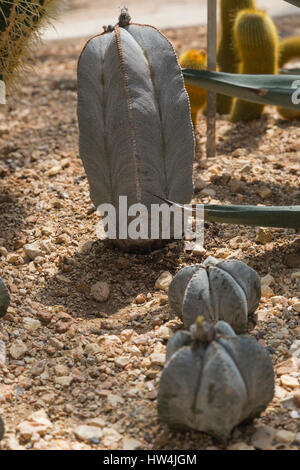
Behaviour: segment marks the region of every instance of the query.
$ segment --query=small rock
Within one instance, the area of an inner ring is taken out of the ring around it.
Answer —
[[[155,288],[160,290],[167,291],[169,286],[171,283],[173,278],[171,274],[172,273],[165,271],[167,272],[163,272],[156,281],[155,284]]]
[[[227,446],[227,450],[231,450],[232,451],[237,450],[241,451],[243,450],[247,451],[250,450],[254,450],[256,449],[252,446],[250,446],[244,442],[239,442],[234,444],[233,444],[228,447]]]
[[[267,228],[259,228],[256,237],[256,242],[258,242],[264,244],[271,242],[273,239],[273,235],[271,230]]]
[[[136,297],[135,302],[138,304],[144,304],[146,302],[146,298],[145,294],[141,293],[143,294],[140,294]]]
[[[205,189],[201,190],[201,194],[202,196],[215,197],[216,193],[216,191],[214,189],[210,188],[203,188]]]
[[[28,349],[25,343],[24,344],[22,340],[16,340],[11,346],[9,351],[12,358],[17,360],[18,359],[23,358],[26,353],[28,350]]]
[[[130,357],[126,356],[120,356],[115,359],[115,363],[118,367],[122,368],[126,367],[129,363],[130,361]]]
[[[170,328],[164,325],[162,325],[156,332],[155,334],[156,336],[165,340],[168,340],[170,338],[171,332]]]
[[[24,440],[30,440],[33,436],[37,434],[43,436],[47,431],[51,430],[53,426],[51,422],[48,418],[44,410],[39,410],[28,417],[26,421],[21,422],[17,427],[17,431],[18,431]]]
[[[295,439],[295,433],[285,430],[279,430],[281,431],[277,431],[274,437],[277,442],[288,443],[292,443]]]
[[[4,342],[0,340],[0,364],[4,366],[6,365],[6,346]]]
[[[64,365],[60,364],[54,367],[54,372],[56,376],[61,377],[68,376],[70,371],[68,367]]]
[[[55,383],[64,387],[67,388],[69,387],[74,379],[75,378],[71,375],[67,376],[55,377]]]
[[[155,365],[164,366],[165,362],[165,354],[157,353],[152,353],[150,356],[151,365]]]
[[[110,289],[108,283],[99,281],[91,287],[91,295],[96,301],[101,302],[105,302],[109,299],[110,293]]]
[[[20,255],[13,253],[7,255],[6,260],[9,264],[15,265],[19,265],[24,264],[24,260],[23,259]]]
[[[31,371],[31,375],[36,377],[40,375],[44,372],[45,368],[45,361],[39,361],[32,367]]]
[[[271,287],[267,286],[269,285],[262,284],[261,289],[261,293],[262,297],[267,298],[273,297],[274,296],[274,292]]]
[[[281,384],[284,386],[291,388],[298,388],[299,386],[299,382],[296,378],[289,375],[282,375],[281,378]]]
[[[124,403],[124,399],[121,396],[113,394],[109,394],[107,397],[107,401],[112,407],[116,407],[117,406]]]
[[[245,186],[243,182],[241,180],[237,179],[232,179],[230,182],[230,189],[232,193],[240,193],[244,191]]]
[[[103,434],[103,438],[102,441],[103,445],[109,449],[110,450],[115,450],[118,446],[118,444],[122,438],[122,437],[115,429],[106,427],[102,429]]]
[[[275,429],[269,426],[261,426],[256,429],[256,431],[253,435],[251,441],[254,447],[258,449],[265,450],[272,449],[273,447],[272,442],[276,433]]]
[[[142,443],[137,440],[133,438],[127,437],[125,437],[123,441],[123,450],[134,450],[141,449],[142,447]]]
[[[300,278],[300,271],[295,271],[297,272],[293,272],[291,275],[291,280],[299,280]]]
[[[293,357],[300,358],[300,340],[295,340],[292,344],[289,350],[289,354]]]
[[[267,275],[261,278],[261,285],[265,285],[268,286],[272,285],[275,281],[274,277],[272,275],[268,274]]]
[[[82,441],[88,442],[92,439],[101,439],[102,435],[102,431],[99,427],[87,425],[81,425],[76,428],[75,427],[74,433],[77,439],[78,439]]]
[[[285,261],[286,266],[290,267],[291,268],[298,268],[300,265],[300,256],[295,254],[290,254],[286,256]]]
[[[293,400],[297,408],[300,408],[300,393],[296,393],[293,397]]]
[[[106,423],[101,417],[96,417],[98,418],[93,418],[89,420],[88,420],[87,424],[90,426],[98,427],[102,429],[103,428],[105,427]]]
[[[29,331],[34,331],[40,328],[41,326],[41,322],[30,317],[25,317],[23,318],[23,322],[24,328],[25,328]]]
[[[39,242],[35,242],[31,244],[25,244],[23,247],[23,249],[25,253],[28,257],[29,259],[33,260],[38,257],[43,256],[44,253],[40,246],[40,244]]]
[[[257,193],[261,198],[265,200],[266,199],[270,198],[272,194],[272,191],[268,188],[263,188],[259,190],[258,189]]]
[[[292,306],[294,311],[297,311],[295,312],[300,313],[300,302],[297,303]]]
[[[292,357],[292,358],[289,359],[277,365],[276,370],[277,375],[284,375],[288,374],[292,372],[298,372],[300,369],[300,359]]]

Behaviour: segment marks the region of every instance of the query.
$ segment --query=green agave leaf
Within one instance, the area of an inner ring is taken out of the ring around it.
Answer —
[[[255,206],[223,205],[211,205],[204,205],[205,217],[205,221],[210,222],[227,223],[235,225],[246,225],[264,227],[270,227],[289,228],[300,229],[300,206]],[[166,203],[177,208],[190,211],[191,215],[195,215],[195,205],[188,207],[171,201],[160,196],[151,194]]]
[[[299,75],[300,77],[300,68],[283,68],[279,70],[280,74],[291,75]]]
[[[223,206],[213,205],[205,205],[205,220],[211,222],[228,223],[236,225],[245,225],[267,227],[293,228],[298,229],[300,228],[300,206],[274,207],[248,206],[237,206],[227,205]]]
[[[300,84],[300,75],[253,75],[231,74],[220,72],[211,72],[203,70],[183,69],[183,73],[186,83],[204,88],[210,91],[243,99],[249,101],[268,105],[281,106],[290,109],[300,111],[300,104],[293,104],[292,97],[299,85],[295,84],[298,79]]]
[[[300,8],[300,0],[283,0],[286,1],[288,3],[289,3],[296,6]]]

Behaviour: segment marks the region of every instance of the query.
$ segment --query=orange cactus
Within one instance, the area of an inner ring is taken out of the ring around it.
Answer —
[[[186,68],[202,70],[207,68],[207,55],[206,51],[202,50],[189,50],[179,56],[179,63],[182,68]],[[196,126],[198,113],[203,109],[206,103],[206,90],[192,85],[186,85],[186,89],[188,93],[190,100],[192,121],[195,127]]]

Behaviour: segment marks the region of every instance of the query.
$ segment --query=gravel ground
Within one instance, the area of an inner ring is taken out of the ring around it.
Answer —
[[[222,449],[220,445],[204,434],[194,432],[172,433],[157,419],[156,398],[167,338],[182,324],[169,310],[166,294],[154,286],[162,272],[174,274],[183,266],[201,261],[208,255],[242,260],[255,268],[264,280],[262,300],[256,314],[249,319],[249,333],[270,350],[276,369],[276,397],[261,417],[249,424],[237,427],[226,447],[230,449],[300,449],[300,323],[299,318],[300,238],[294,230],[263,230],[206,224],[205,255],[185,253],[181,244],[174,243],[148,255],[127,254],[105,246],[94,234],[98,219],[90,202],[87,181],[78,153],[78,134],[76,116],[76,63],[84,40],[48,44],[40,49],[35,62],[35,71],[24,82],[20,91],[9,98],[7,113],[0,121],[0,214],[1,222],[0,259],[1,275],[10,289],[12,300],[7,314],[0,324],[0,412],[5,420],[7,432],[0,449]],[[221,119],[217,122],[218,156],[215,160],[203,161],[205,142],[205,119],[200,119],[197,129],[197,155],[195,163],[196,190],[194,202],[282,205],[299,204],[300,123],[281,120],[270,107],[261,119],[250,124],[233,124]],[[179,52],[188,47],[203,47],[205,30],[201,27],[165,31]],[[288,18],[278,21],[282,34],[299,32],[300,18]],[[101,303],[95,300],[95,293],[109,285],[109,299]],[[38,241],[31,250],[24,245]],[[3,354],[3,343],[6,347],[6,360]]]

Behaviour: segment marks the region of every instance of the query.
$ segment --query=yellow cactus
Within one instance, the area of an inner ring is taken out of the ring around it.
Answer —
[[[248,9],[256,9],[256,4],[255,0],[220,0],[221,18],[221,37],[218,46],[218,67],[221,72],[232,73],[238,73],[239,62],[239,58],[234,46],[234,41],[233,28],[236,17],[241,10]],[[232,101],[231,97],[223,95],[217,95],[217,111],[221,114],[229,114],[231,109]]]
[[[290,60],[296,59],[300,59],[300,36],[294,36],[282,40],[280,43],[279,64],[280,68],[284,67]],[[281,107],[277,107],[277,111],[283,118],[287,120],[291,120],[300,119],[300,112],[295,111],[285,108]]]
[[[291,60],[296,58],[300,59],[300,36],[292,36],[294,37],[289,37],[280,41],[279,48],[279,68],[281,68]]]
[[[38,31],[45,23],[63,2],[62,0],[7,0],[0,3],[0,77],[6,84],[11,86],[20,75],[23,70],[25,59],[31,55],[33,48],[39,39]]]
[[[179,56],[179,63],[182,68],[188,68],[202,70],[207,68],[207,56],[206,51],[202,50],[189,50]],[[186,89],[189,95],[190,100],[192,121],[195,127],[196,126],[198,113],[203,109],[206,103],[206,90],[192,85],[186,85]]]
[[[237,15],[234,27],[235,46],[238,52],[240,59],[239,73],[244,74],[278,74],[278,68],[279,44],[277,29],[272,19],[265,12],[256,10],[244,10]],[[265,105],[252,103],[238,99],[234,99],[231,115],[231,121],[236,122],[242,120],[247,121],[259,118],[263,111]]]

